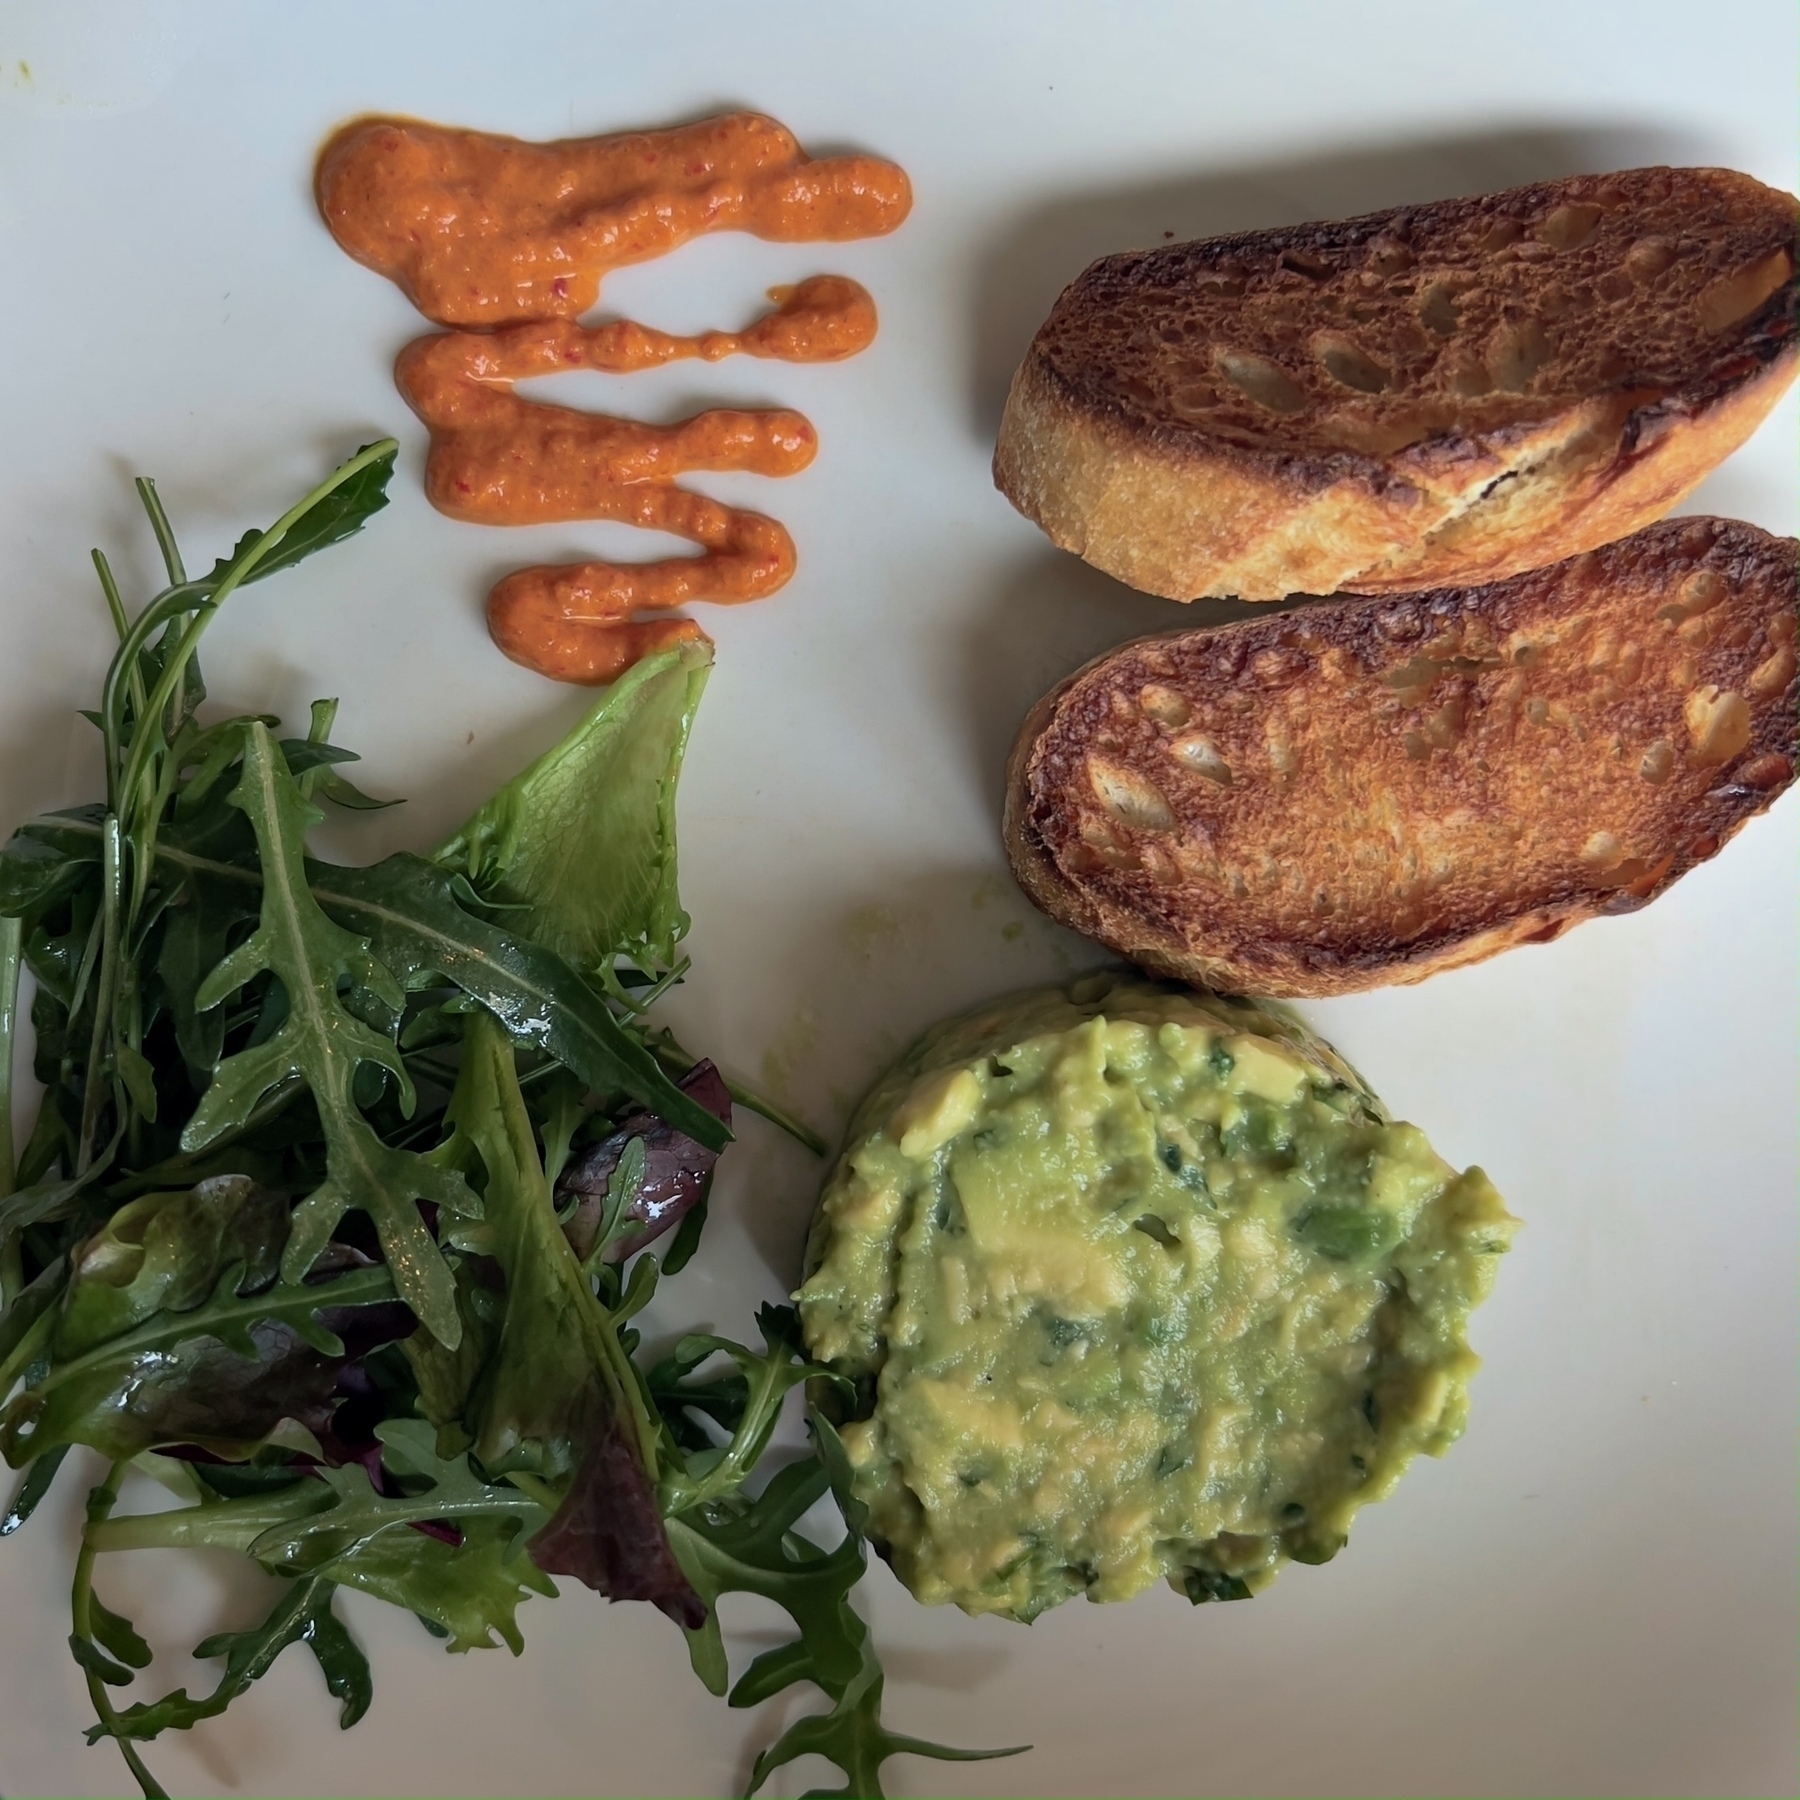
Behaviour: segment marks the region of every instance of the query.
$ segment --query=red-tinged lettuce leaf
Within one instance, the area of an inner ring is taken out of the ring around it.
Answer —
[[[159,1311],[132,1329],[51,1368],[0,1410],[0,1450],[15,1467],[64,1444],[82,1443],[117,1461],[161,1445],[192,1443],[225,1457],[248,1457],[282,1420],[291,1418],[327,1440],[339,1398],[339,1373],[346,1363],[415,1329],[412,1312],[396,1299],[388,1270],[373,1264],[318,1283],[280,1283],[256,1295],[237,1292],[237,1268],[228,1269],[205,1302],[182,1312]]]
[[[506,1306],[496,1350],[473,1399],[470,1415],[477,1459],[490,1476],[517,1470],[572,1483],[543,1543],[558,1572],[571,1573],[615,1599],[646,1598],[684,1622],[704,1620],[704,1608],[683,1579],[664,1532],[644,1445],[655,1443],[637,1385],[612,1326],[560,1226],[517,1078],[513,1048],[497,1022],[484,1013],[471,1017],[458,1084],[446,1115],[485,1167],[484,1216],[493,1254],[506,1278]]]
[[[644,1144],[644,1164],[641,1178],[616,1222],[602,1255],[606,1262],[622,1262],[674,1227],[707,1195],[718,1153],[658,1117],[640,1111],[626,1117],[612,1134],[586,1151],[561,1175],[556,1190],[559,1204],[579,1196],[574,1213],[565,1220],[564,1229],[573,1250],[584,1263],[593,1253],[605,1222],[609,1185],[628,1143],[637,1138]],[[678,1080],[677,1087],[727,1126],[731,1125],[731,1100],[724,1081],[710,1060],[703,1060]]]
[[[670,963],[689,922],[679,905],[674,814],[676,789],[689,732],[712,662],[712,645],[700,639],[643,660],[618,681],[577,729],[497,793],[435,854],[438,862],[465,875],[484,895],[524,907],[509,917],[509,927],[521,930],[590,974],[601,974],[621,954],[641,963]]]
[[[707,1620],[707,1608],[688,1581],[671,1549],[657,1500],[635,1448],[615,1420],[588,1445],[567,1495],[551,1521],[528,1544],[532,1560],[546,1573],[572,1576],[613,1600],[639,1600],[653,1603],[686,1631],[699,1630]]]

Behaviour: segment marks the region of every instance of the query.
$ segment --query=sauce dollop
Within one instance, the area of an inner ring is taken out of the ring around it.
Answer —
[[[897,165],[869,156],[809,159],[786,128],[758,114],[736,114],[675,129],[542,144],[391,118],[354,121],[326,142],[315,175],[318,204],[332,235],[352,257],[395,281],[425,316],[453,329],[408,344],[395,366],[399,389],[431,433],[425,488],[433,505],[452,517],[497,525],[609,518],[686,537],[701,554],[630,566],[601,561],[523,569],[501,580],[488,597],[489,630],[508,657],[565,681],[604,683],[644,655],[700,630],[690,619],[641,618],[699,599],[729,603],[759,598],[786,583],[796,565],[793,541],[777,521],[694,494],[677,480],[690,471],[742,470],[779,477],[805,468],[818,448],[812,425],[789,409],[710,410],[669,426],[652,425],[526,400],[513,391],[517,380],[577,368],[623,373],[686,358],[714,361],[736,353],[788,361],[836,361],[865,349],[877,330],[874,301],[855,281],[822,275],[770,294],[776,305],[742,333],[665,334],[625,320],[580,326],[609,270],[656,257],[705,232],[736,229],[777,241],[841,241],[893,231],[911,210],[910,183]]]

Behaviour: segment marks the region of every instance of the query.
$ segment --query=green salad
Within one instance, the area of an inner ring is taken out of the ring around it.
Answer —
[[[673,827],[674,786],[711,652],[692,643],[639,664],[577,728],[434,851],[341,868],[307,850],[323,806],[375,806],[346,778],[332,701],[315,702],[305,735],[282,737],[277,719],[210,710],[195,651],[207,624],[233,595],[352,535],[382,506],[397,447],[370,444],[268,529],[249,533],[204,575],[189,577],[152,484],[138,483],[169,585],[133,617],[98,551],[94,559],[119,642],[91,720],[104,741],[105,796],[22,825],[0,855],[0,1450],[21,1476],[0,1536],[22,1529],[65,1467],[96,1472],[72,1580],[71,1646],[98,1715],[88,1738],[116,1741],[146,1795],[160,1794],[139,1747],[222,1712],[294,1644],[314,1655],[347,1728],[371,1705],[370,1667],[333,1605],[343,1587],[402,1606],[451,1651],[521,1642],[518,1607],[563,1575],[615,1600],[649,1600],[683,1630],[701,1682],[741,1707],[808,1680],[829,1704],[792,1724],[755,1762],[749,1791],[798,1755],[824,1754],[845,1772],[844,1795],[880,1795],[881,1763],[895,1752],[970,1756],[888,1732],[870,1633],[847,1599],[866,1567],[860,1532],[821,1546],[798,1523],[850,1470],[831,1427],[815,1414],[812,1450],[769,1473],[764,1461],[785,1395],[805,1381],[838,1379],[807,1359],[792,1309],[763,1307],[758,1347],[696,1333],[651,1353],[631,1321],[694,1253],[735,1099],[808,1136],[647,1023],[645,1010],[685,973]],[[235,1548],[272,1576],[267,1618],[196,1648],[223,1666],[211,1693],[122,1694],[148,1678],[152,1649],[101,1597],[109,1554],[160,1547]],[[784,1607],[796,1633],[730,1679],[716,1608],[733,1591]],[[30,1135],[15,1149],[10,1079],[23,969],[30,971],[39,1105]],[[162,1510],[117,1510],[134,1467],[178,1496]]]

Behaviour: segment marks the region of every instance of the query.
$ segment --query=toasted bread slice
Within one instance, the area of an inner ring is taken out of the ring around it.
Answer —
[[[1491,586],[1312,604],[1231,625],[1143,638],[1095,660],[1048,695],[1027,718],[1009,765],[1006,840],[1020,884],[1044,911],[1157,973],[1229,991],[1298,998],[1411,982],[1521,943],[1548,941],[1582,919],[1639,908],[1707,857],[1792,782],[1796,755],[1796,544],[1739,522],[1697,518],[1665,521],[1598,551]]]
[[[1171,598],[1391,591],[1496,580],[1608,543],[1663,515],[1751,433],[1796,373],[1795,199],[1730,170],[1653,168],[1524,187],[1493,195],[1118,255],[1094,263],[1061,296],[1014,379],[993,463],[998,486],[1058,544],[1135,587]]]

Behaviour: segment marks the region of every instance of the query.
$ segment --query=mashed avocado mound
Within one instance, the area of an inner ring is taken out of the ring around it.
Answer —
[[[1297,1022],[1271,1007],[1105,976],[1010,998],[930,1032],[869,1095],[820,1203],[798,1301],[812,1353],[856,1381],[863,1405],[845,1409],[841,1432],[872,1535],[918,1599],[1028,1620],[1074,1594],[1122,1600],[1163,1577],[1195,1601],[1246,1598],[1288,1561],[1323,1562],[1343,1547],[1355,1509],[1388,1493],[1416,1452],[1440,1454],[1462,1433],[1474,1357],[1463,1334],[1517,1223],[1478,1168],[1458,1175],[1411,1125],[1392,1122],[1357,1075]]]

